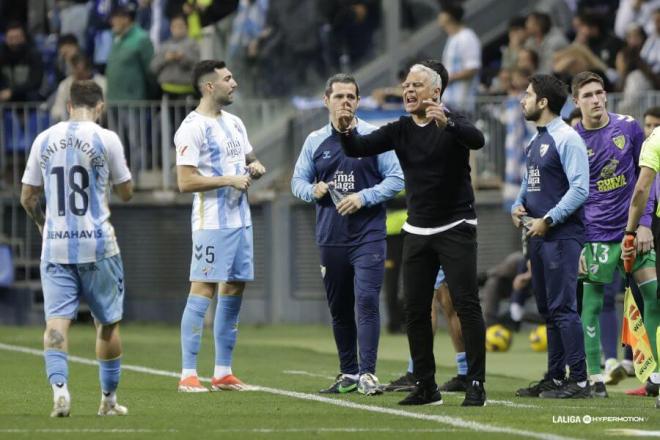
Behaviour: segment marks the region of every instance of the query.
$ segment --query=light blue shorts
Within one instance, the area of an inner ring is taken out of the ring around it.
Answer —
[[[190,272],[190,281],[205,282],[244,281],[252,281],[254,277],[253,256],[253,233],[252,226],[236,228],[192,231],[193,245]]]
[[[123,314],[124,284],[123,267],[121,257],[117,255],[95,262],[78,264],[61,264],[42,261],[40,267],[44,301],[44,309],[46,321],[53,318],[75,319],[82,298],[87,302],[94,318],[102,324],[106,325],[121,321]]]
[[[434,290],[438,289],[445,280],[445,275],[443,270],[441,266],[440,268],[434,285]]]

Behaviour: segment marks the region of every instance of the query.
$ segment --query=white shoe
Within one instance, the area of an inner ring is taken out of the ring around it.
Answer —
[[[117,404],[118,403],[112,404],[106,400],[102,400],[97,414],[100,416],[124,416],[128,414],[128,409],[124,406]]]
[[[55,400],[52,412],[51,411],[50,417],[68,417],[70,414],[70,403],[71,405],[70,399],[64,396],[60,396]]]
[[[365,373],[360,376],[357,389],[359,393],[366,395],[375,395],[382,394],[382,388],[377,377],[370,373]]]
[[[607,360],[605,364],[604,381],[605,385],[616,385],[627,377],[626,369],[617,360],[612,358]]]

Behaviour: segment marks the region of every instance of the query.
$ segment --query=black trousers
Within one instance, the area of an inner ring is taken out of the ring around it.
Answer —
[[[468,369],[467,379],[483,382],[485,378],[485,326],[478,295],[477,274],[477,252],[476,227],[462,222],[457,226],[441,233],[428,236],[411,234],[404,231],[403,262],[404,298],[407,332],[415,379],[424,386],[433,386],[435,382],[435,361],[433,351],[433,337],[431,321],[431,310],[433,295],[433,289],[439,266],[443,267],[454,307],[458,315],[465,344]]]
[[[387,251],[384,280],[384,289],[389,322],[388,320],[387,328],[391,332],[401,332],[404,320],[403,311],[403,302],[400,297],[399,292],[399,282],[401,270],[403,241],[403,237],[399,234],[395,235],[388,235],[386,240],[387,244]]]

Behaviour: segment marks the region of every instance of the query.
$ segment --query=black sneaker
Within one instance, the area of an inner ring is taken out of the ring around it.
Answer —
[[[587,380],[585,387],[580,387],[577,382],[569,380],[563,383],[562,386],[556,389],[544,391],[538,396],[542,398],[559,399],[587,398],[591,398],[591,388]]]
[[[591,387],[591,397],[598,398],[609,398],[606,388],[605,384],[602,382],[595,382]]]
[[[655,408],[660,409],[660,397],[659,395],[656,399]]]
[[[406,374],[388,384],[384,387],[384,391],[391,392],[410,392],[414,390],[416,382],[412,373],[408,372]]]
[[[446,382],[439,387],[439,390],[445,392],[465,392],[467,388],[466,377],[465,375],[457,375]]]
[[[462,402],[461,406],[486,406],[486,395],[484,387],[482,382],[476,381],[472,381],[467,387],[464,401]]]
[[[545,391],[556,390],[561,386],[555,383],[553,379],[545,378],[540,381],[536,382],[532,382],[529,387],[525,388],[518,389],[515,394],[518,397],[539,397],[540,394]]]
[[[357,390],[358,384],[358,380],[353,379],[343,374],[339,374],[336,378],[336,380],[329,388],[320,390],[319,393],[326,394],[343,394],[353,392]]]
[[[660,392],[660,385],[654,383],[649,380],[645,385],[645,389],[647,396],[649,396],[656,397],[660,395],[659,390]]]
[[[441,395],[438,389],[437,385],[430,386],[424,386],[417,384],[411,393],[407,395],[404,399],[398,402],[399,405],[440,405],[443,403]]]

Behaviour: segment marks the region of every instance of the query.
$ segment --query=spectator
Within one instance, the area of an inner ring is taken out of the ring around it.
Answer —
[[[505,169],[504,184],[502,188],[503,207],[508,213],[518,194],[526,166],[526,156],[523,149],[530,141],[535,132],[534,127],[525,120],[520,103],[523,93],[528,85],[528,79],[533,73],[529,70],[516,68],[511,71],[507,91],[508,96],[497,110],[500,120],[505,127]]]
[[[59,37],[57,44],[57,58],[55,68],[55,76],[57,81],[60,82],[70,75],[72,72],[72,67],[71,62],[73,57],[81,51],[80,47],[78,43],[78,40],[74,34],[64,34]]]
[[[654,27],[651,33],[647,33],[648,36],[641,50],[641,57],[651,68],[655,74],[660,74],[660,8],[657,8],[653,15],[654,21],[653,20]]]
[[[320,75],[323,71],[319,31],[321,24],[321,18],[319,10],[315,2],[309,1],[287,0],[278,0],[269,5],[265,28],[259,38],[258,52],[259,64],[259,70],[264,79],[261,83],[263,94],[269,96],[282,96],[290,93],[294,85],[307,85],[310,72],[310,67],[315,68]]]
[[[532,74],[538,71],[539,67],[539,56],[535,50],[526,48],[519,49],[517,62],[515,67],[526,70],[530,71]]]
[[[617,36],[623,38],[628,25],[632,23],[640,24],[644,29],[648,36],[654,31],[654,27],[652,15],[654,11],[660,8],[660,0],[621,0],[616,15],[615,25],[614,29]]]
[[[68,116],[66,105],[70,98],[70,89],[73,82],[83,80],[92,80],[101,87],[104,95],[106,94],[107,83],[104,76],[94,72],[90,59],[79,53],[73,56],[71,60],[71,74],[61,81],[57,89],[53,106],[50,111],[52,121],[55,122],[66,120]]]
[[[576,34],[574,42],[584,45],[587,47],[597,56],[610,67],[614,68],[616,54],[623,46],[623,42],[609,31],[605,26],[604,19],[597,15],[583,12],[579,14],[574,21]]]
[[[169,18],[182,13],[187,17],[190,38],[201,39],[202,35],[202,28],[216,23],[236,10],[238,6],[239,0],[168,0],[165,12]]]
[[[632,48],[640,53],[642,49],[647,38],[647,35],[643,28],[637,24],[631,24],[628,28],[625,34],[625,46]]]
[[[115,37],[107,63],[106,75],[108,84],[107,101],[130,100],[144,100],[150,98],[150,91],[153,81],[149,65],[153,56],[153,47],[147,33],[134,23],[135,7],[129,4],[129,6],[119,6],[112,10],[110,19],[113,33]]]
[[[240,0],[237,13],[233,20],[228,46],[228,58],[233,71],[243,79],[242,90],[254,95],[256,91],[257,75],[257,59],[259,43],[259,37],[264,29],[270,0]]]
[[[609,70],[607,65],[595,55],[585,46],[578,44],[571,44],[571,45],[558,51],[554,56],[554,60],[552,65],[554,73],[569,83],[573,76],[582,71],[590,71],[598,74],[603,78],[605,85],[605,90],[609,92],[613,90],[612,80],[610,80],[606,72]]]
[[[85,36],[90,14],[89,9],[88,0],[55,0],[58,9],[60,25],[59,31],[61,35],[72,34],[76,37],[78,43],[85,49]]]
[[[23,25],[17,22],[13,22],[7,25],[4,43],[0,47],[0,102],[36,101],[41,99],[38,92],[41,85],[44,73],[43,65],[40,54],[26,35]]]
[[[502,69],[510,69],[516,66],[519,52],[522,49],[527,38],[527,33],[525,25],[526,18],[522,17],[515,17],[509,22],[508,33],[508,44],[502,50],[502,63],[501,65]]]
[[[538,54],[539,60],[539,67],[538,72],[547,74],[552,72],[552,65],[554,53],[568,45],[568,41],[561,31],[553,26],[549,15],[537,12],[533,12],[526,18],[526,28],[529,36],[524,47],[532,49]]]
[[[479,83],[479,72],[481,68],[481,44],[475,32],[464,25],[463,21],[464,9],[459,5],[450,3],[443,6],[438,17],[439,26],[449,35],[442,54],[442,62],[447,68],[449,75],[448,84],[444,94],[443,102],[447,104],[450,109],[471,113],[475,111],[475,104]]]
[[[163,92],[175,98],[185,97],[187,95],[192,95],[194,90],[191,82],[193,67],[199,60],[199,49],[196,41],[188,37],[187,19],[182,15],[177,15],[170,20],[170,30],[172,37],[163,43],[150,64],[152,70],[155,74]]]
[[[320,3],[323,16],[329,25],[329,61],[331,66],[344,70],[356,68],[369,54],[373,47],[373,33],[378,28],[380,21],[379,0],[326,0]]]
[[[618,113],[635,115],[633,116],[639,116],[639,109],[645,108],[639,104],[643,100],[646,93],[660,87],[659,81],[656,74],[655,76],[649,66],[641,60],[638,52],[631,48],[624,48],[616,55],[616,68],[619,75],[618,90],[622,92],[623,96],[618,108]]]

